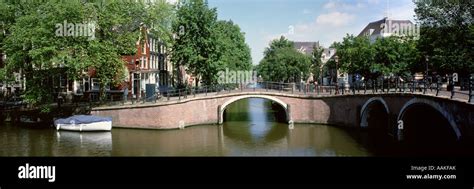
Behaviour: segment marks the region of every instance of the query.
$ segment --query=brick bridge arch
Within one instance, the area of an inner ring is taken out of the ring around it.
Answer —
[[[360,116],[360,127],[364,128],[368,127],[367,117],[368,115],[369,109],[371,104],[379,102],[383,105],[388,115],[389,113],[390,115],[390,110],[387,104],[383,98],[381,97],[372,97],[362,106]]]
[[[404,105],[399,112],[397,120],[397,124],[399,120],[400,121],[403,121],[403,119],[405,115],[406,110],[407,110],[414,105],[420,104],[427,105],[433,108],[439,112],[449,123],[455,133],[458,140],[460,140],[461,136],[461,132],[459,129],[455,119],[453,115],[440,105],[439,103],[432,100],[427,99],[423,98],[413,98]],[[401,135],[402,130],[398,128],[397,133],[398,131],[398,140],[402,140]]]
[[[260,98],[270,100],[277,103],[283,107],[285,111],[286,116],[288,123],[292,122],[291,115],[289,111],[289,105],[278,98],[272,96],[264,95],[243,95],[241,96],[237,96],[230,99],[226,101],[221,105],[218,106],[218,118],[219,118],[218,122],[219,124],[223,124],[223,116],[225,109],[226,111],[227,106],[235,102],[243,99],[254,98]]]

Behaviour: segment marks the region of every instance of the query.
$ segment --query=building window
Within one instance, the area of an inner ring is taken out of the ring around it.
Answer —
[[[153,52],[154,48],[153,50],[153,39],[150,39],[149,42],[148,46],[149,45],[150,52]]]
[[[147,65],[148,59],[147,57],[143,57],[144,63],[144,68],[147,69],[148,69],[148,63]]]
[[[92,84],[91,89],[94,91],[98,91],[100,89],[100,85],[99,80],[98,78],[92,78],[91,81]]]
[[[72,80],[68,80],[68,92],[73,92],[74,90],[74,81]]]
[[[77,94],[82,94],[84,90],[84,83],[82,80],[77,82],[78,86],[75,92]]]
[[[86,92],[90,91],[90,79],[88,78],[83,78],[83,91]]]
[[[148,46],[150,51],[152,51],[151,44],[152,44],[151,40],[148,40],[147,45]]]
[[[153,55],[150,55],[150,69],[153,69]]]
[[[159,75],[159,85],[162,86],[168,86],[168,73],[166,72],[160,72]]]
[[[62,74],[59,78],[59,82],[60,92],[66,92],[67,84],[67,80],[66,75],[64,75]]]
[[[134,73],[133,76],[133,87],[132,91],[133,95],[135,95],[139,94],[140,82],[140,75],[138,73]]]
[[[370,29],[368,34],[366,35],[368,36],[372,35],[375,30],[374,29]]]
[[[157,67],[157,63],[156,65],[157,59],[156,55],[153,55],[153,69],[156,69]]]
[[[164,63],[162,57],[163,57],[161,53],[159,56],[159,70],[163,70],[164,66]]]
[[[157,53],[160,53],[158,54],[162,53],[161,46],[161,42],[157,44]]]

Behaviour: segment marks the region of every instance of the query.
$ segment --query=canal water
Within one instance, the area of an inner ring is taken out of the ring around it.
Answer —
[[[83,133],[62,131],[58,132],[51,127],[40,127],[35,125],[21,126],[5,123],[0,126],[0,156],[371,156],[373,155],[366,144],[364,134],[357,130],[349,130],[332,126],[309,124],[295,124],[294,129],[290,130],[286,121],[284,109],[278,105],[268,100],[256,98],[251,98],[238,101],[228,106],[225,112],[224,124],[220,126],[214,125],[205,125],[189,127],[183,130],[145,130],[113,128],[111,132],[99,132]]]

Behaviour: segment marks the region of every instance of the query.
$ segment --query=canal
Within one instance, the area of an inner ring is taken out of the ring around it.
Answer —
[[[62,131],[58,132],[49,126],[27,125],[18,126],[7,123],[0,127],[0,156],[369,156],[373,155],[364,143],[364,134],[357,130],[349,130],[331,126],[308,124],[295,124],[294,129],[290,130],[286,121],[285,112],[280,105],[265,99],[251,98],[241,100],[229,105],[225,111],[224,122],[223,126],[211,125],[204,125],[189,127],[183,130],[143,130],[114,128],[111,132],[100,132],[82,133]]]

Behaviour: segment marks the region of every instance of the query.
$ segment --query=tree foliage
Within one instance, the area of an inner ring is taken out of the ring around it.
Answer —
[[[418,48],[423,56],[429,57],[429,66],[432,71],[442,74],[449,74],[456,72],[465,77],[474,71],[474,34],[473,30],[474,16],[474,1],[438,1],[430,3],[426,3],[420,1],[416,3],[415,13],[421,25],[421,34]]]
[[[187,1],[184,1],[180,4],[176,14],[176,20],[172,23],[173,32],[178,35],[173,44],[173,50],[172,63],[173,61],[178,69],[181,66],[185,66],[188,72],[197,77],[197,79],[202,78],[202,82],[205,84],[211,84],[215,82],[219,64],[219,59],[217,51],[217,35],[213,34],[213,30],[217,21],[217,13],[216,9],[210,9],[207,3],[202,0],[191,0]],[[178,78],[178,82],[182,82],[182,78]]]
[[[392,36],[387,38],[378,38],[374,45],[375,54],[374,55],[374,60],[375,64],[373,64],[372,69],[377,72],[386,75],[409,76],[420,68],[419,66],[421,61],[419,55],[418,51],[416,48],[416,41],[410,38]]]
[[[313,48],[311,60],[312,66],[310,72],[314,74],[314,78],[312,79],[317,80],[321,77],[322,67],[323,66],[322,57],[324,52],[324,48],[319,47],[315,45],[314,44]]]
[[[298,82],[302,79],[306,79],[309,75],[311,64],[311,57],[301,53],[296,50],[293,43],[282,36],[280,39],[273,40],[268,47],[264,50],[264,58],[260,63],[257,68],[258,73],[265,81],[286,82]]]
[[[134,54],[136,50],[135,44],[138,37],[140,24],[145,24],[157,29],[153,31],[171,37],[169,27],[166,35],[166,23],[170,23],[172,12],[172,7],[164,1],[157,1],[153,3],[145,3],[138,1],[83,1],[75,0],[58,2],[54,0],[46,0],[44,1],[2,1],[0,17],[0,23],[5,34],[0,38],[1,50],[8,55],[6,69],[8,73],[20,72],[26,75],[26,90],[23,95],[27,101],[34,105],[49,104],[52,100],[52,87],[48,80],[66,73],[69,79],[77,79],[82,77],[88,69],[94,69],[101,84],[100,90],[103,95],[106,86],[117,84],[123,79],[125,68],[120,56],[126,54]],[[57,36],[58,24],[64,23],[89,23],[96,27],[92,31],[94,38],[87,36]]]
[[[366,76],[370,76],[375,66],[374,64],[374,47],[370,43],[369,39],[365,37],[355,37],[352,35],[347,35],[342,42],[337,42],[332,45],[337,51],[337,55],[339,58],[339,63],[338,68],[345,72],[354,73],[358,73]]]
[[[207,2],[203,0],[189,0],[180,2],[176,15],[176,19],[172,24],[173,31],[177,36],[172,46],[173,52],[172,61],[176,68],[185,67],[187,72],[193,75],[198,79],[201,78],[203,84],[208,85],[217,83],[218,72],[227,68],[237,70],[249,70],[251,67],[251,62],[250,49],[245,42],[245,36],[241,31],[239,26],[230,21],[217,21],[217,12],[215,8],[209,8]],[[178,78],[178,82],[182,82],[182,78]]]
[[[220,61],[223,62],[219,65],[225,65],[219,68],[219,72],[220,71],[226,68],[230,70],[250,70],[252,67],[252,62],[250,50],[249,46],[245,42],[245,38],[244,33],[242,33],[239,26],[234,24],[232,21],[218,21],[214,30],[214,31],[217,36],[217,50],[220,54]]]
[[[347,35],[342,42],[332,44],[337,50],[337,54],[339,57],[339,70],[353,74],[360,74],[367,78],[375,78],[382,75],[390,75],[405,76],[407,77],[417,69],[420,61],[419,53],[416,47],[417,41],[410,37],[404,37],[392,36],[384,38],[377,38],[373,45],[367,37],[355,37],[351,35]]]

